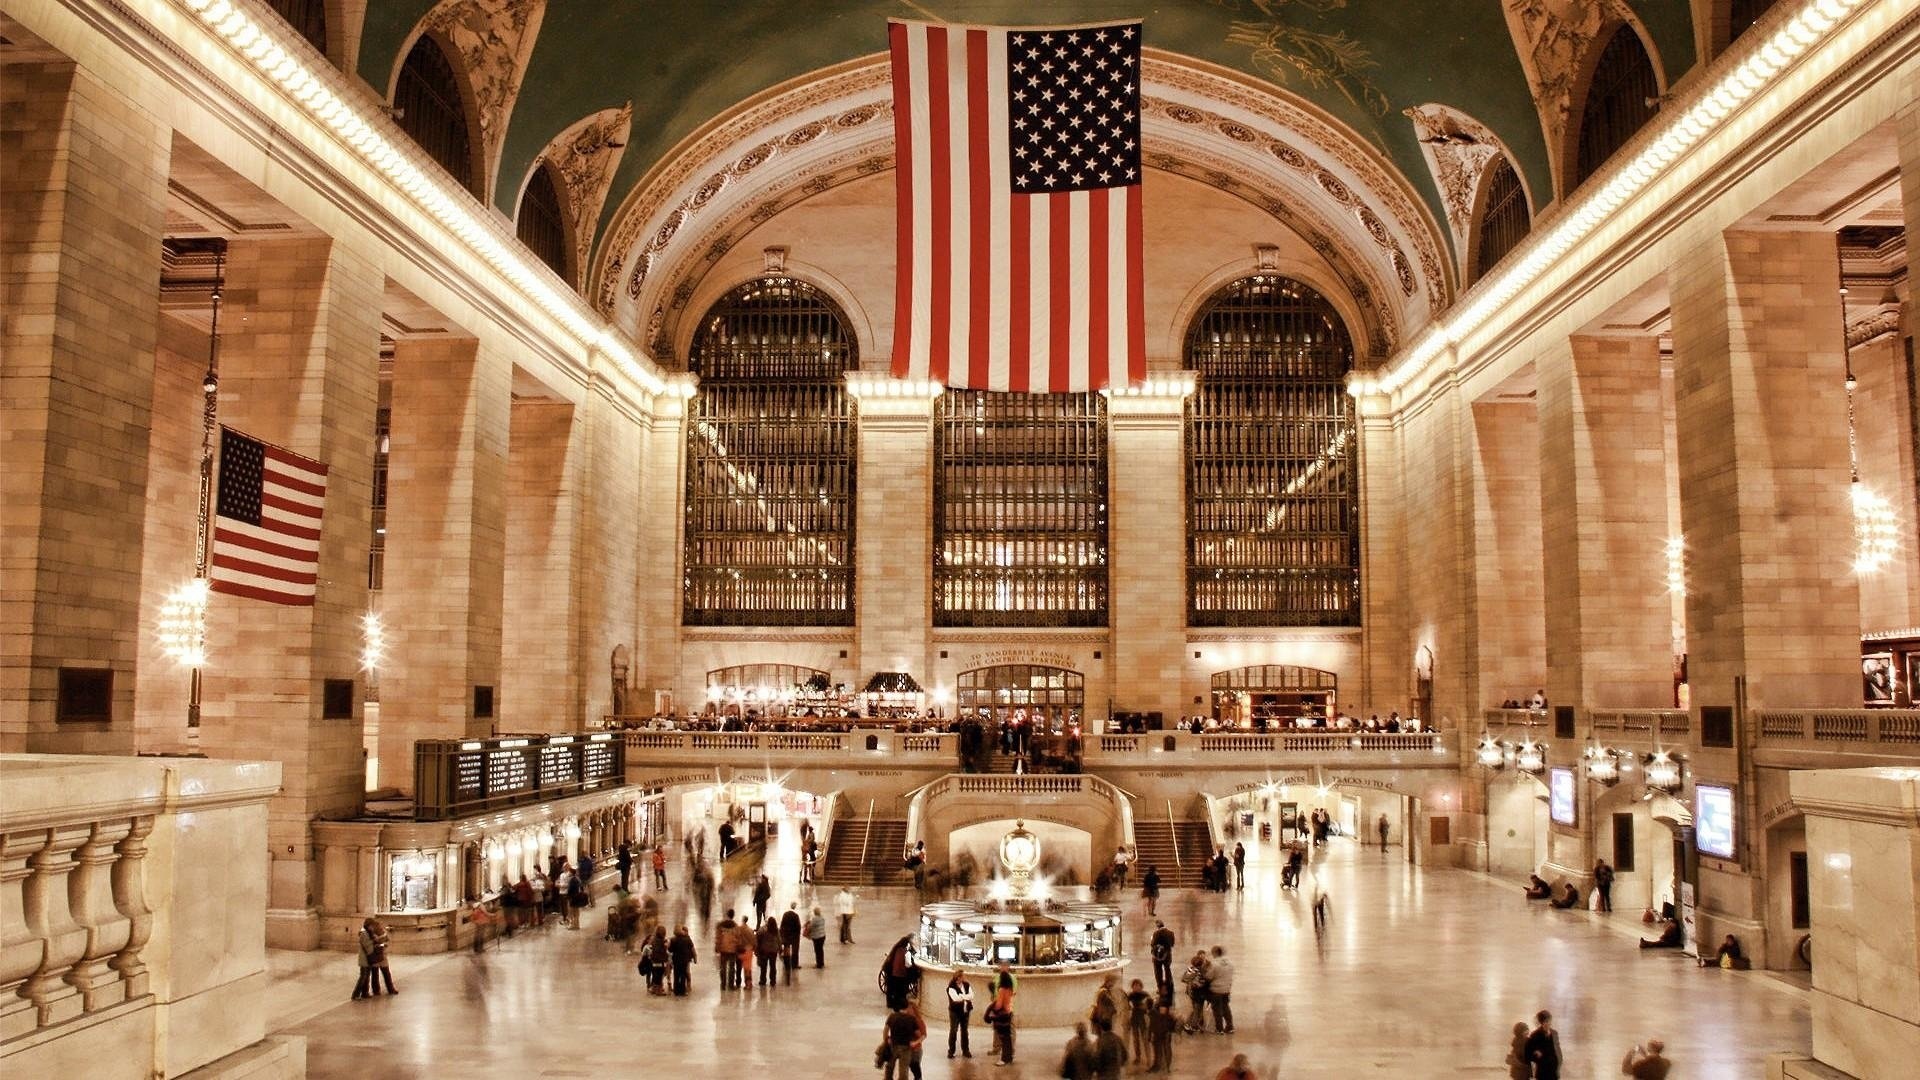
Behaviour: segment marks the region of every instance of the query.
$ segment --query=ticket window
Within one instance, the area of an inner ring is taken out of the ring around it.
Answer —
[[[389,892],[389,912],[434,910],[438,905],[438,858],[434,852],[405,852],[393,854],[390,861]]]
[[[1069,962],[1082,963],[1105,959],[1116,955],[1118,946],[1118,924],[1102,919],[1088,924],[1068,924],[1063,935],[1064,959]]]
[[[1021,950],[1022,936],[1018,927],[1003,927],[995,926],[988,937],[989,945],[990,963],[997,963],[1003,960],[1013,965],[1018,966],[1033,962],[1022,957]]]

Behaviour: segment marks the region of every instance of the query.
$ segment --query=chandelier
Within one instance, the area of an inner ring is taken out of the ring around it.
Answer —
[[[1529,739],[1521,743],[1516,750],[1514,758],[1514,766],[1525,773],[1537,774],[1545,770],[1545,760],[1546,744]]]
[[[1847,295],[1844,264],[1836,237],[1836,258],[1841,284],[1839,291],[1841,313],[1840,334],[1845,386],[1851,483],[1850,488],[1856,546],[1852,568],[1857,577],[1876,574],[1894,560],[1898,548],[1899,531],[1897,515],[1891,502],[1866,486],[1860,478],[1855,399],[1858,382],[1851,365],[1851,347],[1847,339]]]
[[[1666,750],[1655,750],[1649,755],[1645,768],[1645,783],[1648,788],[1671,794],[1679,790],[1682,785],[1682,765]]]
[[[363,644],[361,656],[361,668],[369,672],[376,670],[384,658],[384,630],[380,616],[377,612],[369,611],[362,616]]]
[[[1501,744],[1494,740],[1489,733],[1484,731],[1475,752],[1477,764],[1482,767],[1498,771],[1506,765],[1505,751]]]
[[[159,646],[165,655],[182,666],[196,668],[204,666],[207,660],[206,634],[210,584],[206,578],[196,577],[176,588],[163,603],[158,616],[157,636]]]
[[[1583,754],[1586,773],[1589,779],[1606,786],[1612,786],[1620,781],[1621,771],[1618,752],[1593,741],[1588,745]]]

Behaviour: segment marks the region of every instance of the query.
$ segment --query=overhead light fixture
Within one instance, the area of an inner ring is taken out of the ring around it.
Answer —
[[[1476,749],[1476,761],[1480,766],[1493,770],[1499,770],[1505,767],[1506,761],[1505,751],[1501,744],[1493,739],[1489,733],[1484,731]]]
[[[1518,770],[1531,774],[1537,774],[1544,771],[1546,746],[1529,738],[1521,743],[1515,751],[1514,764]]]
[[[1621,774],[1618,752],[1602,745],[1593,739],[1583,753],[1586,774],[1590,780],[1610,787],[1619,782]]]
[[[162,604],[158,618],[157,631],[158,644],[165,655],[182,666],[198,669],[207,663],[207,615],[210,597],[210,582],[205,578],[197,576],[175,589]]]
[[[1644,769],[1646,787],[1672,795],[1681,788],[1683,780],[1683,772],[1681,764],[1667,750],[1654,750],[1648,757]]]

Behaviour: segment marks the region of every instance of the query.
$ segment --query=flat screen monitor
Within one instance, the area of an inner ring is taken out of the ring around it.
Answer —
[[[1011,962],[1018,962],[1018,946],[1014,943],[997,943],[994,950],[996,960],[1005,960]]]
[[[1733,792],[1729,787],[1698,784],[1695,793],[1695,838],[1698,849],[1702,854],[1729,859],[1736,858],[1735,815]]]
[[[1549,770],[1550,809],[1552,820],[1557,823],[1570,826],[1576,824],[1576,788],[1574,771],[1569,768],[1556,767]]]

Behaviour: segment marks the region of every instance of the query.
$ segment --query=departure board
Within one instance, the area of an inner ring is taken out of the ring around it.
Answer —
[[[574,745],[550,745],[538,749],[539,786],[545,790],[565,787],[578,781],[578,756]]]
[[[473,811],[561,797],[624,783],[624,742],[616,735],[600,733],[505,737],[481,740],[424,740],[416,744],[416,816],[423,820],[435,820]]]
[[[532,759],[535,752],[525,747],[495,749],[487,753],[487,794],[489,798],[511,795],[532,790],[534,773]]]
[[[615,777],[618,771],[618,759],[615,752],[615,744],[609,741],[587,743],[583,748],[582,779],[588,781],[605,779]]]

